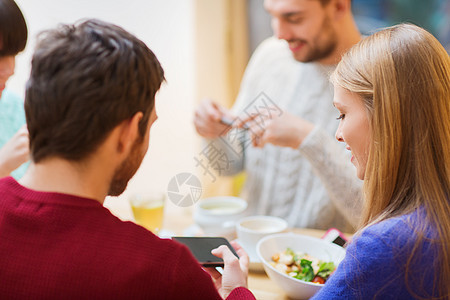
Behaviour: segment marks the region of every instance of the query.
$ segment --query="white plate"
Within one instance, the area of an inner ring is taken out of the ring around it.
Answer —
[[[264,268],[262,263],[258,257],[257,253],[256,252],[256,248],[254,249],[248,249],[243,246],[237,238],[236,241],[236,242],[240,244],[247,253],[249,256],[249,270],[253,272],[264,272]]]

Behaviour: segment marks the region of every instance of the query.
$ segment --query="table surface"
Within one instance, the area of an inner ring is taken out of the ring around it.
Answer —
[[[192,212],[192,208],[182,208],[167,202],[164,213],[164,221],[163,230],[169,232],[173,235],[184,235],[186,229],[193,225]],[[257,299],[268,300],[289,299],[281,289],[273,282],[272,282],[264,272],[249,272],[248,283],[248,287],[253,293]],[[113,214],[123,220],[130,220],[134,221],[130,207],[127,201],[123,199],[116,199],[107,199],[104,206],[109,209]],[[321,237],[325,232],[321,230],[295,228],[288,231],[290,231],[316,237]]]

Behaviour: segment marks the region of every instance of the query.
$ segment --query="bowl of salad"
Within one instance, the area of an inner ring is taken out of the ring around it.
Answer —
[[[291,299],[307,299],[313,296],[331,276],[345,255],[345,249],[337,245],[321,239],[299,234],[289,233],[281,233],[267,236],[259,241],[256,248],[257,254],[263,265],[265,271],[271,280],[273,280]]]

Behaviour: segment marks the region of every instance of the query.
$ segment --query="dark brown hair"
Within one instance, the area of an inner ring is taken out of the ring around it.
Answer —
[[[24,18],[22,13],[16,3],[12,0],[0,0],[0,57],[5,56],[16,55],[20,52],[24,50],[27,42],[27,26]]]
[[[141,111],[144,115],[139,125],[140,135],[145,135],[150,114],[154,106],[154,97],[164,79],[164,72],[153,52],[140,40],[120,27],[98,20],[88,20],[74,25],[62,25],[55,29],[41,33],[33,56],[31,74],[26,86],[25,109],[30,141],[30,149],[33,161],[38,162],[53,155],[72,161],[79,161],[85,158],[97,148],[117,125]]]

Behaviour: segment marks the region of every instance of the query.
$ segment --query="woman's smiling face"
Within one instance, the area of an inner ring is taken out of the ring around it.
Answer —
[[[336,134],[336,138],[338,141],[346,143],[346,148],[351,151],[352,154],[351,161],[355,166],[357,170],[357,176],[362,180],[364,179],[371,137],[369,122],[366,108],[361,97],[338,86],[335,86],[334,91],[334,106],[339,110],[340,114],[339,118],[340,122]]]

